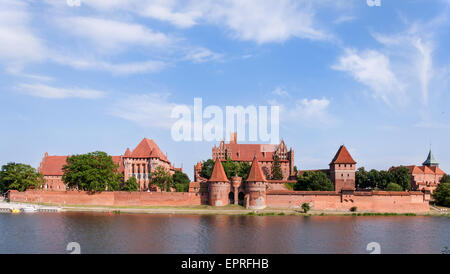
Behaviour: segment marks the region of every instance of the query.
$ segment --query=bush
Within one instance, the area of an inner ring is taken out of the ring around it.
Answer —
[[[354,206],[350,208],[351,213],[352,212],[356,212],[357,210],[357,208],[358,207]]]
[[[395,183],[389,183],[386,188],[386,191],[390,191],[399,192],[403,191],[403,190],[402,186],[399,185]]]
[[[303,213],[308,213],[309,210],[310,212],[310,207],[309,203],[303,203],[301,207],[303,208],[301,209],[305,212]]]
[[[139,184],[136,179],[135,177],[130,177],[126,182],[121,185],[121,190],[124,191],[135,192],[139,190]]]

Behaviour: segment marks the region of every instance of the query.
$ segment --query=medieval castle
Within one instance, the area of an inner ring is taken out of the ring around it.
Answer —
[[[68,156],[50,156],[46,153],[38,169],[44,176],[45,182],[42,190],[35,190],[22,193],[13,191],[9,193],[11,201],[29,201],[66,204],[137,205],[153,206],[166,205],[182,206],[199,205],[224,206],[232,204],[239,204],[250,209],[262,209],[266,207],[289,208],[299,207],[303,203],[309,203],[315,210],[349,210],[356,207],[360,210],[379,212],[428,212],[431,195],[445,174],[440,168],[431,151],[422,166],[407,166],[411,176],[412,192],[397,192],[366,190],[357,190],[355,186],[356,162],[343,144],[330,162],[328,169],[313,170],[324,172],[334,185],[334,191],[291,191],[286,188],[286,183],[297,183],[296,178],[306,171],[294,169],[294,152],[292,148],[288,149],[284,141],[277,145],[253,144],[237,144],[237,135],[233,134],[228,145],[223,141],[212,149],[212,157],[214,165],[210,178],[201,178],[202,161],[194,167],[194,181],[190,183],[189,193],[162,192],[151,183],[151,174],[156,167],[162,166],[172,173],[179,169],[175,168],[153,140],[144,138],[134,150],[127,149],[124,155],[112,157],[125,179],[135,176],[140,186],[140,192],[129,193],[119,192],[108,192],[97,194],[90,194],[68,189],[62,179],[64,166]],[[250,171],[247,178],[234,177],[229,180],[221,162],[230,159],[234,161],[251,163]],[[280,162],[283,180],[272,180],[271,172],[276,156]]]

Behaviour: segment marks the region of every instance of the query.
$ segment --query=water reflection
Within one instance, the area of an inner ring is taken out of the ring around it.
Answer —
[[[438,253],[446,246],[450,246],[450,219],[433,217],[336,217],[330,216],[316,217],[276,216],[259,217],[251,216],[169,215],[119,215],[67,213],[63,214],[38,214],[22,215],[0,214],[0,253],[67,253],[65,249],[69,242],[80,242],[82,253],[246,253],[367,253],[366,247],[369,242],[380,242],[382,253]]]

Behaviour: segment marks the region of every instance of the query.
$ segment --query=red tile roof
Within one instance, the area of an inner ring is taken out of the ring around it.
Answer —
[[[356,163],[350,154],[347,149],[343,144],[339,149],[332,161],[331,164],[356,164]]]
[[[46,176],[61,176],[63,175],[63,171],[62,169],[63,167],[66,163],[67,156],[45,156],[39,168],[39,172]]]
[[[248,177],[246,181],[251,182],[267,182],[267,180],[260,166],[256,156],[254,156],[254,157],[250,171]]]
[[[48,156],[46,155],[43,159],[38,170],[41,173],[45,176],[62,176],[63,174],[63,167],[66,163],[68,156]],[[123,161],[121,160],[123,156],[112,156],[113,162],[119,165],[119,172],[123,172],[124,170]]]
[[[225,144],[225,148],[229,151],[231,151],[231,161],[240,161],[251,162],[254,156],[256,155],[260,162],[273,162],[274,154],[277,148],[277,145],[265,144],[238,144],[232,143],[230,144]],[[282,161],[284,160],[279,160]]]
[[[218,158],[215,162],[213,169],[212,174],[209,180],[211,182],[228,182],[229,180],[227,177],[223,167],[222,163]]]
[[[127,148],[126,153],[125,151],[124,157],[130,158],[132,155],[132,154],[129,148]]]
[[[429,166],[417,166],[413,165],[411,166],[407,166],[405,167],[409,170],[410,174],[427,174],[440,175],[444,175],[447,174],[443,171],[437,166],[427,167]]]
[[[146,138],[145,137],[133,151],[132,154],[133,159],[134,158],[158,158],[163,161],[168,162],[169,162],[167,158],[162,152],[155,142],[152,140]]]

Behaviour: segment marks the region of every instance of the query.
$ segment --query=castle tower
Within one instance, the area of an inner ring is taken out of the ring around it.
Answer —
[[[246,189],[249,196],[249,200],[248,207],[250,209],[264,209],[266,206],[266,197],[267,181],[255,154],[252,164],[248,177],[246,181]]]
[[[228,198],[231,188],[230,182],[227,177],[224,170],[220,159],[216,159],[210,179],[208,180],[209,196],[209,201],[210,205],[215,206],[225,206],[229,204],[229,200]]]
[[[434,157],[434,155],[432,153],[431,148],[428,155],[428,156],[426,160],[423,164],[423,166],[427,166],[430,167],[437,166],[438,168],[439,164]]]
[[[339,193],[343,190],[356,190],[355,184],[356,170],[356,163],[344,145],[342,145],[339,149],[335,156],[330,164],[330,180],[334,183],[336,192]]]

